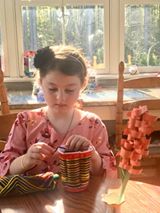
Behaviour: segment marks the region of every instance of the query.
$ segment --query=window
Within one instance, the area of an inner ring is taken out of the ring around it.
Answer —
[[[92,67],[97,68],[104,68],[104,41],[103,37],[104,33],[104,22],[103,17],[104,9],[102,5],[91,5],[73,6],[68,5],[60,7],[58,6],[53,7],[47,6],[22,6],[21,12],[22,16],[23,30],[23,46],[26,53],[30,52],[31,54],[30,58],[33,58],[34,54],[33,52],[40,48],[47,46],[54,45],[62,44],[67,45],[73,45],[77,47],[82,49],[86,57],[88,62]],[[30,63],[27,64],[27,59],[25,64],[29,66]],[[30,66],[29,70],[32,70]],[[28,69],[25,70],[28,71]]]
[[[96,69],[98,73],[102,73],[105,69],[109,70],[109,42],[107,41],[109,38],[109,20],[105,13],[109,14],[109,1],[99,0],[76,0],[78,1],[70,0],[56,1],[48,0],[44,1],[40,0],[20,0],[4,1],[4,8],[5,13],[7,38],[6,44],[8,49],[10,49],[7,58],[10,58],[8,70],[11,70],[10,77],[16,77],[32,76],[33,67],[32,64],[34,53],[37,49],[48,45],[65,44],[70,44],[78,47],[82,49],[88,61],[88,64]],[[5,74],[7,73],[7,69],[5,69]],[[11,16],[8,18],[8,13]]]
[[[82,0],[6,0],[1,0],[0,10],[1,36],[1,47],[3,43],[5,72],[5,76],[11,77],[15,79],[34,76],[33,58],[36,50],[47,45],[70,44],[81,48],[84,52],[90,66],[94,68],[98,74],[117,74],[119,61],[124,60],[127,66],[136,65],[141,72],[148,72],[160,70],[160,45],[159,41],[160,33],[160,5],[159,0]]]
[[[25,70],[21,72],[21,76],[25,75],[32,76],[33,67],[30,67],[32,59],[34,55],[31,54],[31,58],[27,55],[35,51],[39,48],[50,45],[56,45],[60,44],[73,45],[83,50],[83,51],[88,62],[88,65],[96,69],[98,73],[104,72],[104,69],[108,69],[105,57],[107,53],[105,46],[109,42],[105,42],[104,31],[105,22],[104,17],[104,8],[107,4],[103,0],[85,1],[72,1],[74,0],[66,1],[23,1],[17,0],[16,13],[17,25],[20,26],[18,30],[18,36],[19,52],[21,52],[21,55],[25,55],[24,67],[21,66],[21,70]],[[109,29],[106,37],[109,38]],[[109,28],[109,20],[107,25]],[[107,57],[109,58],[109,53]]]
[[[160,68],[160,11],[160,2],[152,1],[138,1],[138,3],[129,1],[125,1],[123,6],[124,10],[124,21],[123,19],[124,27],[124,31],[122,31],[124,38],[124,60],[128,66],[132,65],[136,65],[142,73],[151,69],[154,71],[158,71]]]

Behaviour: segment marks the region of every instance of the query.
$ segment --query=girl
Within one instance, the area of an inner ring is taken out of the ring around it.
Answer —
[[[19,113],[9,135],[7,143],[4,150],[0,155],[0,174],[1,176],[9,174],[25,174],[27,175],[36,174],[49,171],[58,172],[59,170],[59,164],[57,152],[57,148],[62,145],[64,145],[68,151],[73,151],[84,150],[91,146],[95,148],[92,154],[91,163],[91,172],[94,174],[101,174],[105,169],[109,171],[111,159],[110,152],[108,146],[108,137],[106,128],[98,116],[90,112],[86,112],[77,108],[76,104],[81,92],[83,91],[87,84],[87,70],[83,56],[77,49],[69,46],[59,46],[57,47],[48,47],[38,50],[34,59],[34,66],[39,69],[40,79],[40,84],[42,88],[47,106],[46,107],[35,110]]]

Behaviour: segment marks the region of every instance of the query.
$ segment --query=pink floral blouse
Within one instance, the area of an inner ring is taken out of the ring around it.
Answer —
[[[48,144],[55,149],[55,152],[52,159],[49,160],[43,164],[39,167],[33,168],[26,172],[27,175],[42,173],[48,171],[59,172],[59,165],[57,149],[60,145],[64,144],[69,137],[74,134],[78,134],[85,137],[90,140],[95,148],[102,158],[103,168],[107,170],[110,168],[112,163],[111,158],[108,141],[108,136],[106,128],[98,116],[90,112],[85,112],[84,115],[77,125],[74,128],[70,129],[65,137],[64,141],[62,141],[64,136],[56,131],[55,130],[47,118],[45,112],[44,107],[36,110],[31,111],[27,111],[19,113],[13,125],[9,135],[7,143],[3,152],[0,153],[0,176],[7,175],[11,162],[16,158],[26,153],[29,148],[32,144],[39,142],[37,141],[42,141]]]

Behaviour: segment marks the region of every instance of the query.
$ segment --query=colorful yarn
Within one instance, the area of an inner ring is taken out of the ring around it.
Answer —
[[[84,151],[72,152],[64,152],[66,151],[62,148],[60,148],[58,149],[60,161],[61,175],[61,179],[65,189],[68,191],[77,192],[82,191],[86,189],[88,185],[90,176],[90,164],[91,156],[93,148],[91,145],[88,150]]]
[[[35,175],[33,176],[15,175],[0,177],[0,197],[3,196],[19,195],[31,193],[40,191],[53,190],[55,190],[54,189],[56,185],[56,180],[58,177],[58,175],[51,172],[47,172],[47,173]]]

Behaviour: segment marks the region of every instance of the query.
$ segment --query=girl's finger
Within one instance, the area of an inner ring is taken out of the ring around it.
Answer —
[[[73,135],[69,137],[65,145],[67,149],[69,146],[70,148],[70,144],[75,136],[76,135]]]
[[[73,135],[67,140],[66,145],[66,149],[67,147],[68,151],[72,151],[85,150],[89,147],[90,143],[90,141],[84,137],[79,135]]]
[[[31,149],[32,154],[33,153],[41,153],[45,155],[52,155],[53,154],[55,150],[52,148],[50,147],[49,149],[49,145],[46,144],[46,145],[35,144],[37,145],[35,146]]]
[[[29,155],[30,158],[36,160],[42,160],[43,158],[42,154],[41,153],[31,152]]]
[[[41,165],[42,163],[42,161],[37,159],[32,159],[33,166],[34,165]]]
[[[70,142],[67,147],[69,151],[75,151],[75,149],[76,143],[78,147],[79,138],[78,137],[74,137]]]
[[[90,141],[83,138],[77,137],[79,138],[74,138],[71,142],[69,148],[68,146],[69,150],[74,151],[80,151],[88,149],[89,145],[90,145]]]
[[[84,143],[85,145],[85,141],[80,139],[75,143],[74,147],[74,151],[82,151],[84,146],[85,146]]]
[[[36,143],[41,146],[41,149],[43,149],[49,152],[54,152],[54,148],[53,148],[49,145],[43,142],[44,143],[41,142]]]
[[[90,144],[90,142],[88,141],[83,141],[83,142],[80,148],[82,150],[87,150],[89,148]]]

